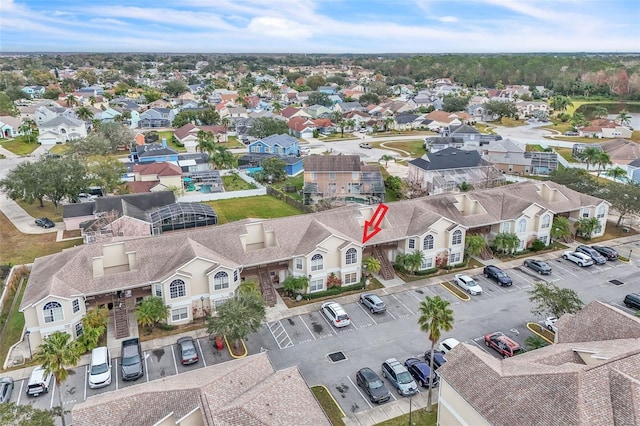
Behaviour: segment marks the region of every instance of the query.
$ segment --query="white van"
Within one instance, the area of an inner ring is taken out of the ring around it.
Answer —
[[[89,366],[89,373],[88,381],[89,387],[93,389],[108,386],[111,382],[111,361],[110,354],[106,346],[93,349],[91,356],[91,362]]]
[[[42,366],[35,367],[30,376],[26,392],[28,396],[37,396],[43,393],[48,393],[51,383],[52,378],[52,374],[46,372]]]

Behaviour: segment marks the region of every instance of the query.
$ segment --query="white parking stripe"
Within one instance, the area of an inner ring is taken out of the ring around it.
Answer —
[[[171,348],[174,363],[175,371],[177,376],[178,372],[176,357],[174,347],[174,346],[172,343]]]
[[[84,378],[85,376],[84,385],[84,400],[88,399],[87,398],[87,382],[86,378],[88,377],[88,366],[85,366],[85,373]]]
[[[373,407],[369,401],[369,399],[365,397],[363,393],[361,392],[359,388],[352,380],[348,375],[347,378],[360,395],[365,401],[370,408],[374,408]]]
[[[277,321],[271,324],[267,322],[267,326],[269,330],[277,344],[280,349],[283,349],[294,346],[294,344],[291,339],[286,330],[280,321]],[[279,327],[281,330],[276,336],[274,330],[278,330]],[[281,340],[280,338],[284,333],[284,336]]]
[[[557,267],[574,276],[575,277],[579,276],[578,275],[567,268],[562,266],[558,263],[559,264],[555,264],[554,267]]]
[[[530,276],[527,274],[523,272],[513,269],[509,271],[512,273],[515,273],[518,277],[522,278],[522,279],[530,284],[534,284],[536,280],[532,280]]]
[[[320,311],[320,315],[325,321],[329,326],[329,327],[336,336],[337,334],[336,330],[335,330],[333,325],[329,322],[325,315],[321,312]]]
[[[367,311],[362,305],[361,303],[357,303],[357,306],[370,318],[373,323],[377,325],[378,324],[374,319]]]
[[[18,394],[18,398],[16,402],[16,405],[20,405],[20,402],[23,391],[24,386],[28,379],[21,381],[20,389]],[[86,396],[85,394],[85,398],[86,400]]]
[[[410,312],[411,315],[415,315],[413,311],[410,309],[401,301],[394,295],[392,293],[391,297],[392,297],[397,301],[406,309]]]
[[[117,358],[115,358],[114,360],[113,358],[113,363],[115,366],[112,370],[112,374],[115,375],[115,382],[116,392],[118,389],[118,377],[117,370],[118,372],[117,365]]]
[[[49,409],[52,409],[53,407],[53,402],[56,389],[56,382],[55,377],[56,376],[52,377],[52,383],[50,407]],[[86,383],[86,380],[85,381]]]
[[[146,378],[147,383],[148,381],[149,383],[149,378],[148,361],[148,357],[146,351],[144,354],[143,352],[145,365],[144,369]],[[149,354],[148,354],[149,356],[151,355]]]
[[[395,320],[397,319],[396,316],[394,316],[387,308],[386,313],[388,314]]]
[[[198,339],[195,340],[198,342],[198,346],[200,350],[201,356],[202,354],[202,359],[205,367],[207,367],[206,361],[205,359],[204,352],[200,343],[200,340]]]
[[[308,331],[312,336],[314,340],[318,340],[317,339],[314,334],[310,329],[306,323],[305,322],[299,314],[298,317]]]
[[[413,293],[416,291],[412,290],[409,290],[408,293],[413,296],[417,301],[418,299],[418,302],[422,302],[424,300],[422,299]]]
[[[472,339],[471,341],[477,346],[485,352],[489,354],[491,353],[487,350],[486,345],[481,345],[476,342],[476,339]],[[480,338],[483,340],[484,340],[484,338]]]

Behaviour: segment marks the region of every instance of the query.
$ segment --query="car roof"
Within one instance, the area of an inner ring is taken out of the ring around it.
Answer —
[[[375,379],[379,378],[378,374],[370,368],[369,367],[365,367],[361,369],[360,368],[359,373],[367,379]]]
[[[503,270],[497,266],[493,265],[488,265],[484,268],[491,269],[493,269],[499,271]]]
[[[184,337],[180,338],[176,341],[179,343],[188,342],[193,342],[194,339],[190,336],[186,336]]]

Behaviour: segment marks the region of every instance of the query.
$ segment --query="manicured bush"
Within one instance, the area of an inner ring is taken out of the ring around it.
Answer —
[[[365,287],[363,283],[358,283],[356,284],[347,286],[337,287],[333,287],[327,290],[303,295],[304,299],[313,299],[336,295],[350,291],[361,290]]]
[[[531,244],[530,249],[535,252],[542,250],[546,247],[545,243],[538,239],[535,239]]]

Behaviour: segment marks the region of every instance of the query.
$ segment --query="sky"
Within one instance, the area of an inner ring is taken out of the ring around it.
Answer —
[[[536,52],[640,52],[640,0],[295,0],[156,0],[152,1],[94,0],[0,0],[0,52],[132,52],[237,53],[475,53]]]

